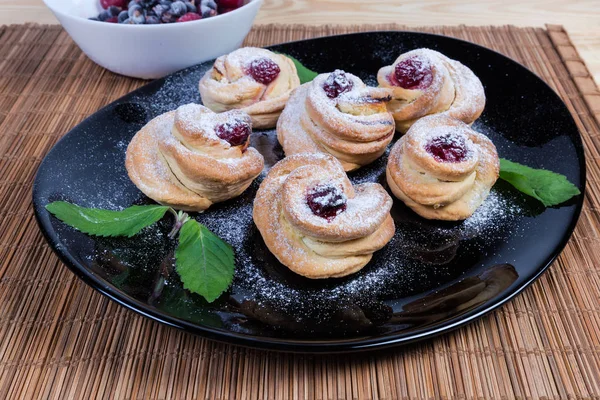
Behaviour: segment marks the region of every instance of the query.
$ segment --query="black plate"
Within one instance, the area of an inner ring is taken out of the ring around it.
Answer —
[[[115,208],[151,203],[128,179],[124,165],[125,150],[130,139],[148,120],[181,104],[200,101],[196,83],[213,62],[208,62],[153,82],[102,109],[73,129],[54,147],[41,164],[34,185],[33,200],[38,223],[57,255],[85,282],[121,304],[155,320],[211,338],[244,345],[281,350],[327,352],[370,349],[410,342],[442,333],[480,317],[520,292],[546,269],[564,247],[573,230],[582,207],[583,195],[559,207],[545,209],[499,181],[489,198],[473,217],[462,223],[446,223],[423,220],[396,200],[392,212],[398,229],[394,238],[361,272],[343,279],[312,281],[293,274],[269,253],[251,220],[251,205],[262,176],[240,197],[193,216],[235,247],[237,270],[232,288],[212,305],[183,290],[172,265],[172,248],[165,236],[171,222],[167,219],[131,239],[100,239],[81,234],[49,216],[44,207],[49,201],[64,200],[90,207]],[[434,35],[402,32],[382,32],[338,36],[278,45],[271,48],[296,57],[313,70],[325,72],[340,68],[358,75],[371,85],[379,68],[392,63],[398,54],[419,47],[433,48],[468,65],[483,81],[488,99],[485,113],[473,126],[488,135],[497,146],[500,156],[538,168],[547,168],[565,175],[584,192],[585,167],[582,143],[575,124],[563,102],[542,80],[514,61],[485,48],[464,41]],[[284,156],[272,130],[254,133],[251,143],[264,154],[268,167]],[[384,181],[386,156],[350,176],[353,182]]]

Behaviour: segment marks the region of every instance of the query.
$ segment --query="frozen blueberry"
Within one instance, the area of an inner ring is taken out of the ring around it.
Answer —
[[[135,13],[130,17],[131,21],[135,24],[143,24],[146,22],[146,18],[143,12],[141,11],[137,12],[133,12]]]
[[[128,11],[124,10],[118,14],[118,21],[119,23],[123,23],[125,20],[129,18],[129,16]]]
[[[128,13],[129,17],[131,17],[135,14],[134,13],[138,14],[141,13],[143,14],[143,8],[138,4],[134,4],[128,8]]]
[[[173,0],[159,0],[159,4],[165,6],[169,7],[170,9],[170,7],[173,2]]]
[[[187,8],[184,2],[180,0],[177,0],[171,4],[170,11],[173,16],[179,17],[183,15],[187,12]]]
[[[201,8],[201,14],[203,18],[208,18],[217,15],[217,11],[208,7],[204,7],[206,8]]]
[[[172,15],[170,11],[165,11],[160,18],[163,23],[172,23],[176,21],[178,17]]]
[[[152,8],[157,3],[156,0],[141,0],[140,3],[140,4],[143,8],[147,10]]]
[[[156,16],[147,16],[146,19],[146,24],[158,24],[160,23],[160,19]]]
[[[98,20],[103,22],[112,17],[112,16],[108,10],[103,10],[98,16]]]
[[[215,1],[213,0],[201,0],[200,4],[203,6],[205,6],[211,8],[215,10],[217,9],[217,5]]]
[[[112,17],[118,16],[121,11],[121,8],[113,5],[114,6],[110,6],[107,10],[111,16]]]
[[[154,6],[152,10],[153,10],[155,14],[159,19],[163,14],[164,12],[168,11],[169,7],[164,5],[158,4]]]
[[[91,17],[87,19],[94,21],[98,21],[100,20],[96,17]]]
[[[187,12],[197,13],[197,7],[195,5],[188,1],[186,1],[185,4],[187,8]]]
[[[211,17],[217,15],[217,5],[215,1],[213,0],[200,0],[199,4],[200,12],[203,18],[206,18]]]

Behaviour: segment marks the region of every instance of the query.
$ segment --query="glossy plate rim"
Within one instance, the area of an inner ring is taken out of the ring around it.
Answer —
[[[292,41],[264,47],[269,49],[284,45],[315,41],[330,37],[345,38],[360,35],[381,33],[421,35],[459,42],[496,54],[521,68],[534,79],[546,86],[567,110],[572,125],[577,132],[581,147],[579,162],[581,185],[581,195],[577,198],[575,211],[569,225],[565,229],[561,240],[544,262],[530,278],[489,304],[485,304],[462,314],[458,314],[449,320],[420,328],[408,334],[392,333],[373,337],[367,336],[348,339],[316,340],[281,339],[270,337],[261,337],[199,325],[153,310],[144,303],[131,297],[97,276],[72,256],[61,243],[50,221],[50,215],[40,203],[38,193],[40,171],[48,159],[65,138],[76,134],[76,130],[88,124],[95,115],[122,102],[124,97],[132,96],[147,90],[151,86],[160,85],[167,77],[151,81],[137,89],[108,104],[87,117],[59,139],[47,153],[37,169],[33,184],[32,197],[35,219],[44,237],[55,254],[74,274],[93,289],[126,308],[157,322],[193,333],[212,340],[253,348],[296,353],[334,353],[372,351],[412,343],[437,336],[454,330],[470,323],[498,308],[521,293],[543,274],[561,253],[570,239],[581,214],[586,188],[586,162],[581,133],[566,105],[557,93],[541,78],[522,64],[497,51],[472,42],[444,35],[411,31],[369,31],[336,35],[332,35],[309,39]],[[168,76],[180,74],[184,69]]]

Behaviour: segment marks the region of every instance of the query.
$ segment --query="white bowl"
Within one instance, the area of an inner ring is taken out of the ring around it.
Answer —
[[[180,23],[147,25],[136,25],[109,23],[89,20],[88,18],[97,16],[101,10],[98,0],[44,0],[45,4],[50,8],[66,31],[88,57],[98,64],[109,70],[122,75],[145,79],[159,78],[179,70],[217,57],[230,52],[239,47],[250,29],[263,0],[254,0],[240,8],[228,13],[201,20]]]

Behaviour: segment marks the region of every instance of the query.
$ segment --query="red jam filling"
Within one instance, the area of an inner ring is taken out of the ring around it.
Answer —
[[[249,125],[243,122],[239,121],[235,121],[231,123],[227,123],[219,125],[215,128],[216,133],[218,137],[228,142],[232,146],[237,146],[245,144],[249,137],[251,133],[251,129]]]
[[[248,67],[248,72],[252,77],[256,81],[263,84],[268,85],[277,78],[280,72],[280,68],[277,63],[268,58],[258,58],[251,61]]]
[[[468,150],[465,141],[463,137],[448,134],[446,135],[437,137],[429,141],[425,146],[425,150],[435,158],[439,162],[457,163],[466,160],[468,156]]]
[[[336,70],[330,74],[323,85],[323,89],[329,98],[336,98],[342,93],[350,91],[353,87],[353,83],[348,77],[344,71],[340,70]]]
[[[391,83],[396,86],[399,86],[405,89],[425,89],[431,84],[433,77],[431,66],[416,57],[410,57],[396,64],[394,71],[390,76]]]
[[[346,210],[347,199],[341,188],[328,184],[320,184],[309,190],[306,196],[307,203],[313,214],[325,219],[330,222],[332,220],[341,213]]]

